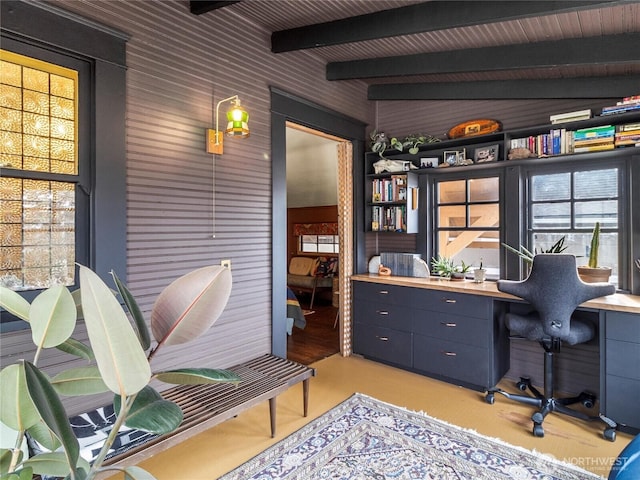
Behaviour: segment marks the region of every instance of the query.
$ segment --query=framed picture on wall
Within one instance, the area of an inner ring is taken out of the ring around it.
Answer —
[[[491,146],[476,148],[474,152],[474,163],[483,163],[496,161],[498,160],[499,144],[491,145]]]

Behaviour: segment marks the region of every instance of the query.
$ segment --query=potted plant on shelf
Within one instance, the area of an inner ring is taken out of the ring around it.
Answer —
[[[225,308],[231,289],[231,275],[228,269],[217,266],[200,268],[179,278],[164,289],[154,304],[151,315],[151,330],[157,343],[152,347],[150,332],[139,308],[126,286],[112,273],[117,291],[113,291],[90,269],[80,266],[79,274],[81,289],[73,294],[63,285],[52,286],[36,297],[31,304],[16,292],[0,286],[0,306],[29,324],[37,351],[32,361],[20,360],[3,368],[0,374],[3,388],[0,394],[0,421],[18,433],[14,448],[0,449],[1,478],[20,480],[29,479],[36,475],[74,480],[92,480],[108,471],[120,471],[129,479],[154,480],[153,476],[138,466],[102,466],[122,424],[160,435],[176,429],[182,421],[183,413],[178,405],[165,399],[149,384],[152,380],[175,384],[198,384],[222,382],[238,383],[241,379],[232,371],[206,368],[184,368],[152,372],[150,361],[162,346],[181,344],[195,339],[208,330]],[[80,455],[80,447],[59,396],[86,395],[107,392],[114,392],[114,408],[117,415],[111,430],[100,451],[91,464]],[[37,367],[42,348],[54,348],[87,360],[90,365],[64,371],[51,378]],[[26,459],[20,445],[26,434],[50,451]],[[85,344],[71,337],[79,317],[84,320],[90,344]],[[120,294],[133,321],[129,317],[114,293]]]
[[[431,263],[433,272],[443,278],[453,280],[463,280],[466,273],[470,270],[471,266],[462,261],[460,265],[456,265],[453,259],[440,255],[437,258],[433,257]]]
[[[435,143],[440,141],[438,138],[428,134],[411,134],[400,140],[396,138],[392,138],[390,142],[390,146],[401,152],[406,149],[409,153],[414,155],[418,153],[420,144]]]
[[[599,241],[600,229],[600,222],[596,222],[594,227],[590,244],[588,265],[578,266],[578,273],[581,279],[586,283],[608,282],[612,271],[612,267],[606,267],[598,266]]]

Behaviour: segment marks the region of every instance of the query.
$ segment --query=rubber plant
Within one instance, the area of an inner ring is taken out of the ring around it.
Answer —
[[[235,373],[224,369],[188,368],[153,372],[150,362],[162,346],[181,344],[193,340],[209,329],[225,308],[230,294],[232,281],[230,271],[220,266],[205,267],[186,274],[167,286],[156,300],[151,313],[151,330],[156,343],[153,347],[149,330],[138,305],[126,286],[111,271],[117,292],[121,297],[133,321],[129,317],[113,291],[90,269],[79,266],[80,290],[72,293],[64,286],[55,285],[42,292],[30,304],[17,293],[0,286],[0,306],[29,324],[36,349],[32,360],[22,359],[0,371],[0,421],[17,432],[15,447],[0,451],[0,479],[5,480],[25,480],[37,475],[75,480],[91,480],[107,470],[123,472],[125,480],[154,480],[153,476],[138,466],[120,467],[102,465],[122,425],[159,434],[171,432],[181,424],[183,415],[179,406],[165,399],[148,383],[153,379],[172,384],[197,384],[242,381]],[[113,427],[97,457],[90,464],[80,456],[79,446],[59,396],[88,395],[110,391],[114,393],[114,408],[117,414]],[[54,348],[86,360],[87,366],[71,368],[51,378],[37,366],[45,348]],[[24,459],[21,447],[26,433],[50,451]],[[78,319],[83,319],[88,333],[89,345],[72,338]]]

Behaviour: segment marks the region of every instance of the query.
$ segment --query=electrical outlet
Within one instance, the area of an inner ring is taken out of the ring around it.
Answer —
[[[231,267],[231,260],[229,259],[224,259],[226,260],[221,260],[221,266],[222,266],[229,269],[230,271]]]

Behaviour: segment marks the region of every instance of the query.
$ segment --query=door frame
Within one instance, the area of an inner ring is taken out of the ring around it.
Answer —
[[[300,97],[291,94],[271,86],[271,150],[272,172],[272,305],[272,354],[286,358],[286,287],[287,264],[286,231],[287,226],[286,171],[286,123],[291,122],[350,141],[353,147],[354,169],[354,198],[361,194],[363,182],[360,165],[364,154],[366,123],[342,114]],[[353,258],[356,265],[361,264],[361,257],[365,254],[359,246],[358,232],[363,232],[363,215],[354,215],[354,233]]]

